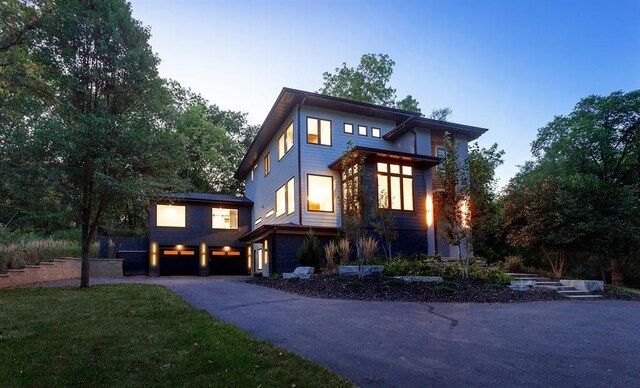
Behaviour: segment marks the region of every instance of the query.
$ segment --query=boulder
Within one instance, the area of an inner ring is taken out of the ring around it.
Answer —
[[[409,282],[420,282],[435,283],[439,283],[443,281],[442,277],[436,276],[397,276],[393,278],[404,280],[402,281]]]
[[[296,268],[293,273],[297,275],[310,275],[314,273],[314,267],[302,266]]]
[[[314,268],[312,267],[297,267],[294,271],[293,273],[283,273],[283,279],[287,279],[298,278],[304,280],[308,280],[314,272]]]
[[[512,290],[519,291],[527,291],[529,290],[536,285],[536,282],[531,280],[525,280],[523,281],[512,281],[510,286],[508,287],[512,289]]]
[[[384,270],[384,265],[363,265],[362,270],[363,276],[377,276],[381,275]],[[338,266],[338,272],[340,276],[359,276],[359,266],[356,265],[352,266]]]
[[[599,292],[603,291],[604,287],[603,281],[597,280],[560,280],[560,283],[564,286],[574,287],[577,291],[594,292]]]

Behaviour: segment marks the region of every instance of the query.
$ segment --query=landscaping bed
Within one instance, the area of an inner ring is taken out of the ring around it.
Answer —
[[[252,278],[247,282],[309,297],[332,299],[346,299],[384,301],[426,302],[455,302],[494,303],[513,303],[543,301],[566,301],[567,299],[561,296],[557,292],[549,290],[532,290],[524,292],[510,290],[506,284],[492,283],[486,280],[474,278],[464,280],[460,279],[445,281],[439,284],[431,283],[408,283],[397,279],[386,277],[370,277],[362,279],[342,277],[333,275],[314,275],[308,280],[286,280],[279,278]]]
[[[627,289],[622,287],[618,287],[606,286],[602,294],[604,298],[611,299],[623,300],[636,301],[640,301],[640,291],[633,289]]]

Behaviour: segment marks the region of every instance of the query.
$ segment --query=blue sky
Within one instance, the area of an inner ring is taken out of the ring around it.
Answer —
[[[315,92],[321,85],[323,71],[332,71],[343,62],[354,67],[363,53],[386,53],[397,63],[391,83],[401,97],[412,94],[427,115],[433,108],[448,106],[454,111],[450,121],[490,128],[480,140],[482,147],[497,143],[506,152],[505,164],[496,171],[502,187],[517,171],[517,166],[530,159],[530,145],[538,130],[557,115],[569,113],[580,98],[593,94],[605,95],[617,90],[640,89],[640,1],[493,0],[489,1],[319,1],[185,1],[132,0],[134,16],[151,28],[153,50],[161,57],[160,74],[176,80],[223,108],[247,112],[251,124],[261,124],[283,85]]]

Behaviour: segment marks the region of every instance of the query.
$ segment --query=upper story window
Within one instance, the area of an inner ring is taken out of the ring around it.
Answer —
[[[265,218],[267,218],[271,217],[274,213],[274,209],[273,208],[269,210],[266,213]]]
[[[343,207],[343,212],[360,212],[360,166],[356,164],[342,171],[342,185],[343,197],[342,201]]]
[[[214,208],[212,210],[212,229],[238,229],[238,209]]]
[[[264,158],[264,175],[267,176],[270,172],[270,153],[267,153]]]
[[[317,144],[322,145],[331,146],[331,121],[317,118],[307,117],[307,142],[311,144]]]
[[[257,164],[253,166],[251,170],[250,177],[252,182],[254,179],[254,172],[257,167]]]
[[[447,152],[445,148],[437,148],[436,151],[436,156],[439,158],[445,159],[447,156]],[[440,170],[443,170],[444,168],[444,162],[442,162],[436,167]]]
[[[344,123],[343,129],[344,131],[344,133],[351,134],[353,134],[354,133],[353,124],[349,123]]]
[[[381,132],[380,128],[372,127],[371,129],[372,133],[372,137],[379,138],[381,137]]]
[[[164,205],[157,205],[157,215],[156,226],[161,227],[186,227],[186,206]]]
[[[276,192],[276,201],[275,211],[276,217],[283,216],[286,212],[287,216],[295,211],[295,199],[294,178],[291,178],[286,184],[279,188]]]
[[[382,163],[377,163],[378,207],[386,209],[413,211],[413,186],[412,167],[408,166],[391,163]]]
[[[307,179],[308,205],[308,211],[330,212],[334,212],[333,203],[333,176],[327,176],[308,174]]]
[[[293,148],[294,141],[293,126],[293,122],[291,122],[283,134],[279,137],[278,142],[278,160],[282,159],[286,154],[290,150]]]
[[[358,125],[358,134],[362,136],[367,136],[368,134],[368,130],[367,126],[362,125]]]

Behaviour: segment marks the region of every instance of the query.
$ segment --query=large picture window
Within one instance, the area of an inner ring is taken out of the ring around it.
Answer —
[[[238,229],[238,209],[212,208],[212,229]]]
[[[313,144],[318,144],[322,145],[331,146],[331,121],[317,118],[307,117],[307,142]]]
[[[334,212],[333,203],[333,176],[326,176],[307,174],[307,181],[308,203],[308,211],[330,212]]]
[[[291,148],[292,150],[294,140],[293,127],[293,122],[291,122],[285,131],[280,137],[278,141],[278,160],[282,159]]]
[[[295,210],[295,189],[294,178],[291,178],[286,184],[279,188],[276,192],[276,202],[275,211],[276,217],[282,216],[286,213],[287,215],[293,213]]]
[[[157,205],[157,216],[156,225],[159,227],[186,227],[186,206],[162,205]]]
[[[399,210],[413,211],[413,184],[412,167],[391,163],[381,163],[380,161],[377,165],[378,204],[379,208]]]

